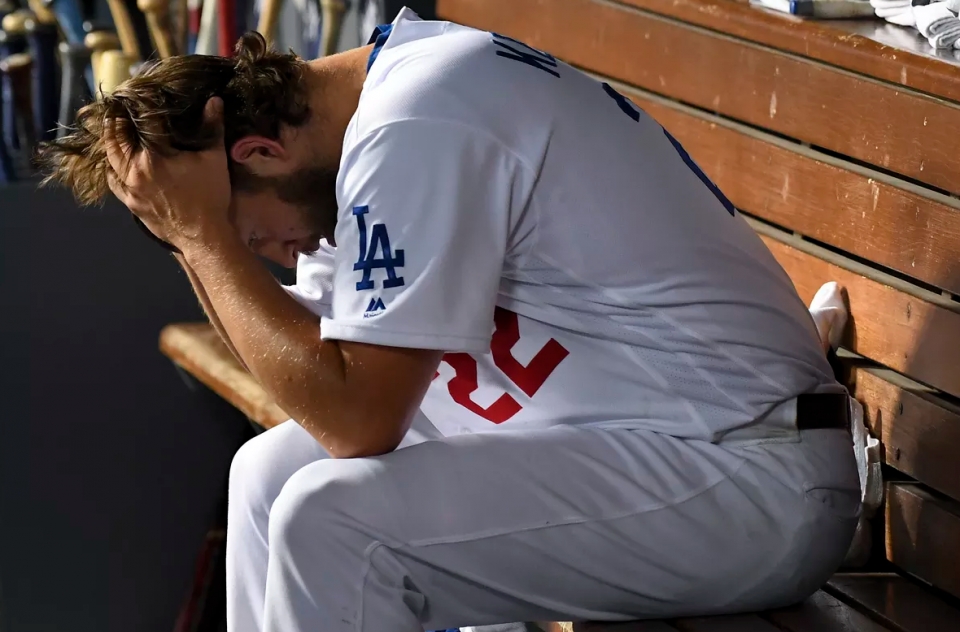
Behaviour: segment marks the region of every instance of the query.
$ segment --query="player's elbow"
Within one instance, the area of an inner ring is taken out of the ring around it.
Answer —
[[[404,436],[408,425],[394,420],[375,420],[368,418],[346,425],[350,429],[333,437],[328,433],[320,437],[315,437],[324,447],[331,457],[339,459],[372,457],[382,455],[393,451],[398,447]]]

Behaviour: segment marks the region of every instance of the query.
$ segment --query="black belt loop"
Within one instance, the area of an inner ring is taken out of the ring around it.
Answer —
[[[796,423],[798,430],[827,429],[843,429],[850,430],[848,395],[840,393],[821,393],[817,394],[803,394],[797,397]]]

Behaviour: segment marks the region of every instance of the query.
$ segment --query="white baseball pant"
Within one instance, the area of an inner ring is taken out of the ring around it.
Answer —
[[[288,422],[248,442],[235,457],[230,477],[227,555],[228,632],[412,632],[518,621],[555,620],[626,620],[755,610],[797,602],[816,590],[841,563],[858,520],[860,492],[850,435],[840,429],[796,432],[792,441],[721,444],[683,440],[642,430],[566,427],[529,431],[501,431],[428,440],[415,426],[400,450],[375,458],[332,460],[298,424]]]

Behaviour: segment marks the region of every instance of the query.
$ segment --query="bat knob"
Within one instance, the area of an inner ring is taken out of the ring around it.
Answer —
[[[28,4],[36,19],[40,24],[56,24],[56,16],[52,10],[41,0],[28,0]]]
[[[163,12],[167,7],[169,3],[169,0],[137,0],[137,5],[140,10],[145,13],[156,12]]]
[[[25,23],[33,14],[28,10],[21,9],[12,12],[3,17],[1,25],[3,30],[10,35],[20,35],[26,32]]]
[[[116,34],[105,30],[100,31],[94,31],[87,34],[84,39],[84,45],[91,50],[111,50],[120,48],[120,41]]]
[[[8,56],[0,62],[0,71],[9,74],[14,74],[25,69],[29,69],[32,65],[32,58],[29,53],[17,53]]]

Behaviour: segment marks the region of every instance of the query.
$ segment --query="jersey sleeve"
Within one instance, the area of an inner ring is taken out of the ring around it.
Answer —
[[[316,315],[322,317],[327,317],[331,314],[333,290],[335,257],[335,248],[323,239],[318,250],[310,255],[302,255],[298,258],[296,273],[296,283],[292,285],[283,287],[292,297]]]
[[[343,158],[338,184],[339,215],[335,233],[336,257],[332,314],[321,322],[321,337],[391,346],[470,352],[487,352],[493,328],[493,314],[510,231],[511,209],[518,204],[517,161],[513,154],[487,134],[463,124],[433,120],[408,119],[378,127],[360,139]]]

